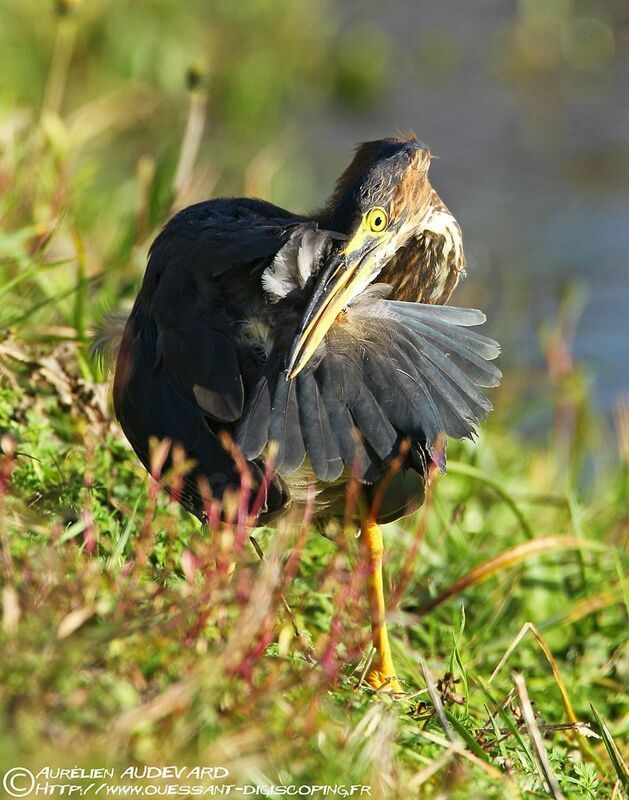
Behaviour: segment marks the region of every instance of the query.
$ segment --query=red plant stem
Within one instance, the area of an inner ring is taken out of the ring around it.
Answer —
[[[387,608],[395,608],[411,579],[414,566],[416,562],[419,551],[425,537],[429,515],[434,499],[436,481],[430,480],[423,509],[413,535],[413,541],[408,551],[401,570],[401,575],[393,591],[387,604]]]

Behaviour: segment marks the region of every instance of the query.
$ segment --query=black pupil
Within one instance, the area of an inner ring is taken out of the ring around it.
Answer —
[[[378,215],[375,219],[375,226],[379,228],[382,222],[382,217]]]

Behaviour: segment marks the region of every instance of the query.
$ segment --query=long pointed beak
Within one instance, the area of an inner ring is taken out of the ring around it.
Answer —
[[[357,243],[352,241],[344,250],[334,257],[319,279],[307,308],[300,328],[290,353],[288,368],[288,378],[295,378],[306,365],[338,316],[354,297],[367,287],[377,274],[374,243],[367,241]]]

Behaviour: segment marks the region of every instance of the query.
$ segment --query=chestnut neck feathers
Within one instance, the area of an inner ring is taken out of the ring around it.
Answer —
[[[390,285],[396,299],[417,302],[443,304],[448,300],[465,267],[461,232],[458,224],[430,183],[428,176],[431,156],[429,150],[413,136],[362,143],[357,149],[352,161],[339,178],[330,200],[315,217],[321,226],[350,235],[360,222],[366,205],[378,205],[388,209],[392,225],[411,222],[411,228],[406,224],[407,235],[402,238],[394,257],[384,266],[378,280]]]

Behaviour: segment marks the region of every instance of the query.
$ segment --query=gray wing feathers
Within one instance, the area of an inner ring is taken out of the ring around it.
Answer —
[[[473,438],[476,424],[493,408],[478,386],[496,386],[502,373],[489,361],[499,354],[499,346],[493,341],[466,328],[481,323],[485,316],[479,311],[441,306],[421,306],[378,299],[371,293],[370,302],[359,302],[347,310],[343,325],[334,325],[310,364],[291,382],[283,372],[278,374],[270,418],[264,432],[258,428],[265,423],[256,402],[245,411],[239,434],[247,457],[258,456],[262,439],[278,442],[278,466],[287,471],[298,467],[307,453],[316,476],[322,480],[334,480],[343,464],[361,481],[369,482],[394,455],[402,439],[409,438],[412,446],[432,451],[444,435],[456,438]],[[258,438],[254,440],[246,433],[252,427],[249,416],[255,416]]]
[[[490,362],[501,352],[496,342],[469,329],[485,322],[485,315],[479,310],[387,300],[389,287],[377,283],[367,288],[345,311],[343,324],[334,324],[305,369],[292,381],[286,376],[286,352],[276,349],[269,360],[283,367],[267,370],[244,411],[236,436],[246,458],[258,457],[269,441],[277,445],[276,468],[287,473],[298,468],[307,455],[314,473],[321,481],[335,480],[344,467],[365,483],[375,479],[398,450],[402,439],[408,439],[415,453],[437,453],[443,437],[472,438],[477,424],[493,407],[478,387],[498,386],[502,373]],[[296,289],[303,289],[324,261],[333,238],[312,224],[298,225],[261,278],[270,301],[277,302]]]
[[[297,379],[297,393],[300,421],[305,444],[314,473],[323,481],[334,481],[339,477],[343,469],[343,460],[339,451],[321,395],[316,379],[311,372],[301,372]]]
[[[277,447],[274,463],[275,469],[281,473],[289,473],[295,471],[302,463],[305,457],[305,448],[301,429],[297,399],[296,382],[280,376],[276,383],[270,415],[268,431],[268,437],[270,441],[275,443]]]

